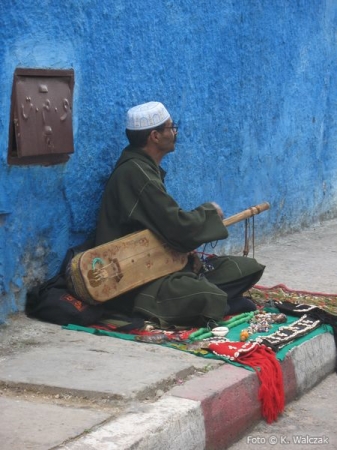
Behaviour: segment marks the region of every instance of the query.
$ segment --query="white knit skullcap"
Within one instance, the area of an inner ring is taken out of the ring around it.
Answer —
[[[134,107],[128,110],[126,124],[126,128],[130,130],[141,130],[153,128],[162,124],[170,117],[170,115],[165,107],[162,103],[158,102],[151,101]]]

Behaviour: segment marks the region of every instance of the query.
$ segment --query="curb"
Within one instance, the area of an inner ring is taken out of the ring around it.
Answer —
[[[206,450],[225,449],[232,445],[262,419],[258,397],[259,382],[255,373],[246,369],[228,364],[224,365],[200,377],[189,380],[183,385],[174,387],[158,401],[152,404],[140,405],[138,410],[127,414],[98,428],[91,433],[81,437],[66,445],[57,448],[67,450],[127,450],[131,449],[150,450]],[[335,370],[336,364],[336,348],[333,335],[325,333],[313,338],[292,349],[281,363],[283,375],[286,404],[290,402],[310,389]]]

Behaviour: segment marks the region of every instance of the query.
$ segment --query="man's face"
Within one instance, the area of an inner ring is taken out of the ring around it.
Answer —
[[[168,153],[174,151],[175,147],[175,143],[177,138],[177,128],[173,122],[171,118],[170,118],[165,122],[163,130],[158,132],[159,133],[159,137],[158,144],[160,148],[164,153]]]

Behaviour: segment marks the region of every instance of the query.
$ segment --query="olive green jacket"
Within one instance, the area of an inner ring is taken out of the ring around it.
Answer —
[[[123,151],[107,183],[103,196],[98,221],[96,236],[96,246],[116,239],[133,232],[145,229],[149,229],[165,241],[174,249],[181,252],[190,252],[205,243],[227,238],[228,232],[212,203],[205,203],[190,211],[183,210],[167,192],[164,183],[165,171],[148,155],[142,149],[128,146]]]

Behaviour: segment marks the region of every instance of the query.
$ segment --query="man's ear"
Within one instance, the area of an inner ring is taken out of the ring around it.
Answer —
[[[150,134],[149,133],[149,138],[152,142],[157,143],[158,143],[159,133],[157,130],[152,130]]]

